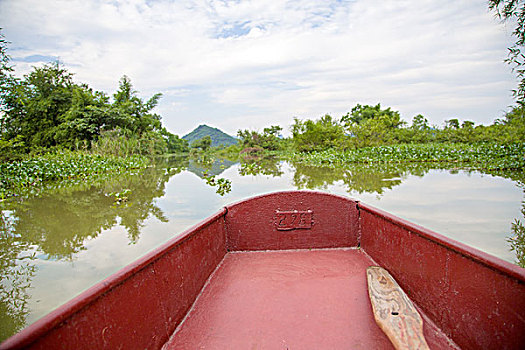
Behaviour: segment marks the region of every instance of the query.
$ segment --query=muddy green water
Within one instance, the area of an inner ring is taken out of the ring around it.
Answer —
[[[250,165],[221,161],[207,166],[186,160],[171,159],[138,175],[117,177],[108,182],[49,189],[34,198],[19,199],[2,203],[2,213],[0,225],[0,341],[36,320],[91,286],[215,212],[225,205],[254,195],[289,189],[310,189],[348,196],[368,203],[511,262],[516,262],[516,252],[510,248],[508,239],[513,236],[510,225],[516,218],[523,221],[524,177],[522,173],[490,174],[460,170],[441,169],[420,165],[400,166],[359,166],[345,170],[313,167],[274,160],[270,160]],[[223,196],[217,195],[216,188],[207,184],[202,178],[204,172],[231,180],[232,191]],[[120,205],[115,203],[115,194],[128,189],[127,200]]]

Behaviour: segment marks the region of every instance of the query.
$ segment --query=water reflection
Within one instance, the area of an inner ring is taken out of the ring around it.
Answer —
[[[276,177],[281,177],[284,173],[282,169],[282,162],[279,158],[275,157],[246,157],[241,160],[239,170],[239,174],[243,176],[254,175],[266,175]]]
[[[522,201],[521,210],[521,217],[514,220],[510,225],[510,234],[507,238],[510,248],[516,255],[515,263],[520,266],[525,268],[525,201]],[[525,199],[525,174],[523,171],[515,170],[506,170],[504,171],[498,170],[486,172],[492,175],[501,177],[513,180],[517,186],[523,189],[523,196]]]
[[[205,158],[192,158],[194,157],[188,159],[188,163],[187,170],[193,173],[199,177],[203,179],[211,175],[215,175],[216,176],[222,174],[224,171],[237,163],[236,161],[229,160],[225,159]]]
[[[381,164],[350,164],[344,168],[322,167],[309,165],[298,162],[292,162],[293,172],[293,184],[298,189],[323,190],[340,182],[344,184],[349,192],[382,194],[386,190],[390,189],[402,183],[405,178],[410,175],[423,176],[430,170],[445,168],[423,163]],[[275,157],[255,157],[257,158],[242,159],[240,163],[239,174],[243,176],[256,175],[266,175],[278,177],[285,173],[282,169],[283,161]]]
[[[396,164],[351,164],[344,168],[319,167],[311,166],[299,163],[294,163],[295,172],[294,177],[294,185],[301,189],[325,189],[329,186],[341,181],[345,186],[348,193],[352,192],[361,194],[364,193],[374,193],[380,195],[389,190],[401,184],[409,175],[421,177],[431,170],[439,168],[425,164],[410,163]]]
[[[36,257],[31,253],[31,246],[26,242],[20,241],[20,235],[15,232],[13,225],[16,219],[9,213],[0,213],[0,276],[1,280],[0,287],[0,340],[14,333],[23,328],[26,322],[26,318],[29,312],[28,305],[28,300],[30,296],[27,289],[31,287],[31,280],[35,273],[35,266],[31,263]]]
[[[110,228],[118,223],[126,228],[130,243],[134,243],[138,240],[143,222],[151,215],[164,222],[168,221],[162,212],[155,204],[154,199],[164,195],[165,184],[171,176],[181,171],[181,168],[172,168],[168,171],[156,167],[147,169],[138,176],[127,175],[118,177],[99,185],[88,185],[63,188],[42,194],[36,198],[14,200],[4,204],[4,208],[10,211],[13,217],[17,218],[12,225],[13,231],[19,235],[18,241],[26,244],[38,246],[40,251],[47,255],[47,259],[70,259],[72,255],[84,249],[84,242],[88,239],[95,239],[102,231]],[[127,202],[121,205],[115,205],[115,198],[109,193],[117,193],[128,189],[129,197]]]
[[[525,200],[522,203],[522,209],[521,211],[522,215],[522,219],[516,219],[511,225],[511,234],[507,240],[510,245],[510,249],[516,253],[516,264],[520,266],[525,268],[525,205]],[[524,193],[525,196],[525,190]]]

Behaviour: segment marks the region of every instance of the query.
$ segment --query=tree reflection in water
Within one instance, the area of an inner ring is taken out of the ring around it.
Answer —
[[[525,202],[522,202],[522,220],[516,219],[511,225],[511,236],[508,237],[508,241],[510,245],[511,250],[516,253],[516,264],[520,266],[525,268],[525,227],[524,223],[525,221],[523,218],[525,218]]]
[[[282,176],[284,173],[282,170],[282,162],[279,158],[275,157],[246,157],[241,160],[239,170],[239,174],[243,176],[250,175],[265,175],[269,176],[278,177]]]
[[[29,310],[27,305],[29,297],[27,290],[31,285],[31,281],[36,269],[32,262],[35,258],[35,254],[31,252],[31,245],[26,242],[19,242],[20,235],[15,232],[13,225],[16,219],[8,212],[1,212],[0,217],[0,276],[1,280],[0,285],[0,339],[4,339],[24,327]]]
[[[510,250],[516,254],[516,259],[515,263],[520,266],[525,268],[525,201],[522,201],[521,215],[522,214],[521,219],[514,219],[516,220],[510,224],[510,235],[506,238],[510,246]],[[525,199],[525,173],[521,171],[512,170],[510,171],[491,171],[489,174],[506,178],[513,180],[517,185],[519,187],[523,189],[523,196]]]
[[[95,238],[104,230],[110,229],[118,223],[126,229],[130,243],[134,243],[138,240],[143,223],[148,217],[153,216],[163,222],[167,221],[163,213],[156,205],[154,200],[164,195],[165,185],[169,178],[183,169],[182,167],[171,167],[167,170],[162,167],[152,167],[145,170],[139,175],[128,175],[120,176],[100,184],[90,184],[58,189],[44,193],[37,197],[10,201],[4,204],[16,219],[13,224],[13,230],[19,236],[18,241],[38,246],[40,251],[47,255],[49,259],[70,259],[73,255],[83,249],[85,240]],[[123,191],[129,190],[129,200],[121,205],[115,205],[115,198],[109,194]]]
[[[355,192],[360,193],[375,193],[379,195],[383,194],[385,190],[394,188],[399,185],[410,175],[423,176],[431,169],[436,169],[436,166],[432,166],[422,163],[401,163],[395,164],[391,163],[381,164],[350,164],[344,168],[324,167],[319,167],[311,166],[299,163],[294,163],[295,172],[294,177],[294,184],[299,189],[325,189],[339,181],[345,184],[348,193]]]

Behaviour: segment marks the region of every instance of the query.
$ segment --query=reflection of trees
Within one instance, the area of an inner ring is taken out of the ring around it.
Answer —
[[[510,249],[515,252],[516,256],[516,263],[520,266],[525,268],[525,201],[522,201],[522,208],[521,210],[522,216],[521,220],[516,219],[511,225],[511,235],[507,239],[510,245]],[[505,174],[507,178],[511,178],[513,181],[517,182],[518,186],[522,188],[524,192],[524,198],[525,196],[525,174],[521,171],[513,171]]]
[[[96,237],[103,230],[111,227],[117,222],[114,213],[106,209],[111,207],[112,199],[106,196],[96,188],[88,188],[80,190],[58,191],[52,193],[44,194],[39,197],[23,200],[9,205],[17,219],[13,226],[15,232],[20,236],[19,241],[38,246],[40,250],[54,258],[61,258],[68,257],[82,249],[84,240],[91,237]]]
[[[171,176],[181,171],[181,167],[173,167],[168,171],[164,168],[155,167],[144,170],[139,176],[131,175],[123,175],[101,184],[78,186],[59,189],[45,193],[37,197],[10,202],[6,204],[17,219],[13,224],[14,231],[20,236],[19,240],[36,246],[50,257],[57,259],[68,258],[82,249],[86,239],[97,237],[102,231],[110,228],[116,224],[120,217],[120,224],[126,228],[131,242],[135,242],[139,239],[140,229],[147,218],[153,216],[162,221],[167,221],[162,212],[154,203],[154,199],[163,196],[165,184]],[[115,200],[109,193],[119,192],[125,189],[129,190],[129,200],[121,205],[116,205]]]
[[[299,189],[326,189],[330,185],[332,185],[341,180],[345,177],[345,170],[340,168],[311,166],[298,163],[294,164],[295,170],[293,181],[295,186]]]
[[[164,169],[154,168],[150,168],[140,176],[128,176],[106,184],[102,190],[105,197],[109,193],[114,193],[126,189],[130,189],[129,200],[123,204],[110,206],[108,211],[111,212],[113,218],[120,217],[120,224],[126,228],[130,242],[135,243],[138,241],[143,224],[151,215],[164,223],[168,221],[161,209],[156,206],[154,199],[161,197],[165,194],[165,184],[171,176],[181,171],[179,168],[174,168],[166,173]]]
[[[510,245],[510,249],[516,253],[516,263],[520,266],[525,268],[525,226],[521,220],[516,219],[511,225],[512,236],[507,239]],[[521,211],[524,218],[525,218],[525,202],[522,202],[522,209]]]
[[[15,333],[25,326],[26,318],[29,312],[27,305],[29,294],[25,291],[31,286],[31,280],[35,272],[35,267],[30,261],[34,259],[34,255],[30,254],[30,245],[24,242],[19,242],[19,237],[15,233],[13,229],[13,224],[14,218],[4,212],[0,212],[0,318],[0,341]]]
[[[236,162],[223,158],[215,158],[215,155],[205,153],[190,156],[187,170],[193,173],[205,181],[207,185],[211,186],[216,188],[216,193],[222,196],[231,191],[231,181],[224,178],[215,178]]]
[[[387,189],[391,189],[401,184],[403,180],[410,174],[410,170],[392,166],[384,165],[380,166],[376,165],[357,165],[345,170],[345,176],[343,180],[349,191],[355,191],[359,193],[373,193],[382,194]]]
[[[387,189],[391,189],[400,184],[409,175],[422,176],[435,166],[418,163],[397,163],[375,164],[349,164],[345,168],[325,167],[319,167],[307,165],[299,163],[295,163],[294,184],[300,189],[304,188],[313,189],[324,189],[338,181],[342,181],[347,186],[348,192],[353,191],[360,193],[374,193],[381,194]]]
[[[242,159],[240,165],[239,172],[242,176],[251,175],[266,175],[276,177],[281,177],[284,173],[281,168],[281,162],[278,158],[272,157],[252,157]]]
[[[353,191],[360,193],[374,193],[381,194],[387,189],[391,189],[400,184],[410,175],[422,177],[429,171],[433,169],[442,169],[454,174],[463,171],[469,172],[469,169],[457,168],[455,163],[434,163],[414,162],[392,163],[372,163],[368,164],[358,163],[351,163],[347,164],[343,167],[332,167],[328,166],[324,167],[309,165],[298,162],[291,163],[295,167],[294,184],[300,189],[304,188],[313,189],[324,189],[338,181],[342,181],[348,187],[348,192]],[[473,170],[473,171],[511,179],[519,184],[517,185],[525,188],[525,179],[522,171],[501,171]]]
[[[511,234],[506,238],[510,246],[510,250],[516,254],[516,264],[525,268],[525,201],[522,201],[522,207],[521,211],[522,215],[521,219],[516,219],[511,225]],[[494,171],[484,171],[485,173],[510,179],[517,183],[518,187],[522,188],[525,196],[525,173],[521,170],[498,170]]]
[[[170,171],[175,168],[177,173],[187,168],[189,159],[187,155],[183,154],[172,154],[168,155],[159,156],[153,159],[155,166],[158,168],[166,169],[166,171]]]

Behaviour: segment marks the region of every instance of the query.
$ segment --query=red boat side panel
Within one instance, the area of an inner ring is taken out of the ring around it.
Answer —
[[[391,343],[375,322],[368,296],[366,280],[366,267],[372,264],[371,260],[358,249],[328,249],[330,250],[243,252],[229,253],[215,273],[185,320],[163,349],[188,349],[393,349]],[[435,349],[449,349],[450,345],[445,337],[427,324],[427,335],[431,347]]]
[[[195,300],[209,276],[215,269],[226,253],[224,210],[150,253],[143,258],[103,281],[1,344],[0,349],[30,348],[35,349],[99,349],[104,348],[119,349],[159,349],[169,338]]]
[[[380,265],[389,271],[408,295],[436,324],[444,333],[448,335],[463,349],[525,349],[525,270],[416,225],[379,210],[363,204],[359,204],[361,211],[361,247]]]
[[[241,250],[269,250],[292,249],[327,248],[358,246],[358,213],[355,202],[346,198],[319,192],[301,191],[299,192],[282,192],[256,197],[227,207],[228,211],[226,218],[228,236],[227,237],[228,250],[232,251]]]

